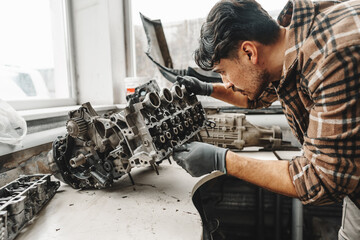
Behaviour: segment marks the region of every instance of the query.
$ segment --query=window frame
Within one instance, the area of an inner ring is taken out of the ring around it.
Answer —
[[[73,33],[71,12],[71,7],[70,0],[62,0],[62,6],[64,30],[64,36],[65,52],[67,76],[68,76],[69,98],[58,98],[42,99],[10,100],[6,101],[16,110],[27,110],[44,108],[57,107],[63,106],[76,105],[77,102],[75,76],[75,69],[74,50]]]

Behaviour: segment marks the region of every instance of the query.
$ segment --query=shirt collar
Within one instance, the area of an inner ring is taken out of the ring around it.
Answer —
[[[288,28],[289,32],[287,45],[285,53],[285,60],[283,66],[283,71],[279,86],[279,89],[293,68],[297,65],[296,62],[300,49],[303,45],[306,39],[309,35],[316,13],[317,4],[315,4],[311,1],[305,0],[289,0],[289,1],[279,15],[278,19],[278,23],[282,26]]]

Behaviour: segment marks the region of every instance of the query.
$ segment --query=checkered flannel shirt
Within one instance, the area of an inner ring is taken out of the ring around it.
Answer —
[[[279,16],[278,21],[282,26],[289,28],[289,43],[286,51],[282,77],[277,83],[271,83],[258,100],[248,103],[253,108],[267,107],[276,100],[280,100],[286,117],[293,132],[303,146],[303,155],[292,159],[289,168],[289,172],[300,200],[305,204],[310,203],[320,205],[339,202],[347,195],[360,207],[360,99],[360,0],[346,1],[322,1],[314,2],[306,0],[293,0],[288,2]]]

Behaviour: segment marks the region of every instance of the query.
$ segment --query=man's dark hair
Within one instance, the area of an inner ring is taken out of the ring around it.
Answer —
[[[247,40],[252,41],[256,41],[266,45],[272,44],[277,40],[280,30],[278,23],[254,0],[222,0],[213,7],[209,13],[206,20],[201,29],[201,34],[199,42],[199,47],[195,52],[195,61],[199,67],[205,70],[211,70],[214,66],[214,64],[219,63],[220,59],[231,57],[232,53],[237,50],[239,41],[243,41]]]

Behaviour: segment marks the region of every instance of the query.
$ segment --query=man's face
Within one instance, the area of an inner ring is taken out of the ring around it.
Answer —
[[[244,61],[242,64],[238,58],[234,58],[232,59],[221,59],[219,64],[215,65],[213,71],[219,73],[226,88],[231,88],[235,91],[238,91],[247,96],[251,100],[257,99],[266,88],[270,82],[270,75],[268,71],[262,68],[257,65],[252,64],[248,61]]]

